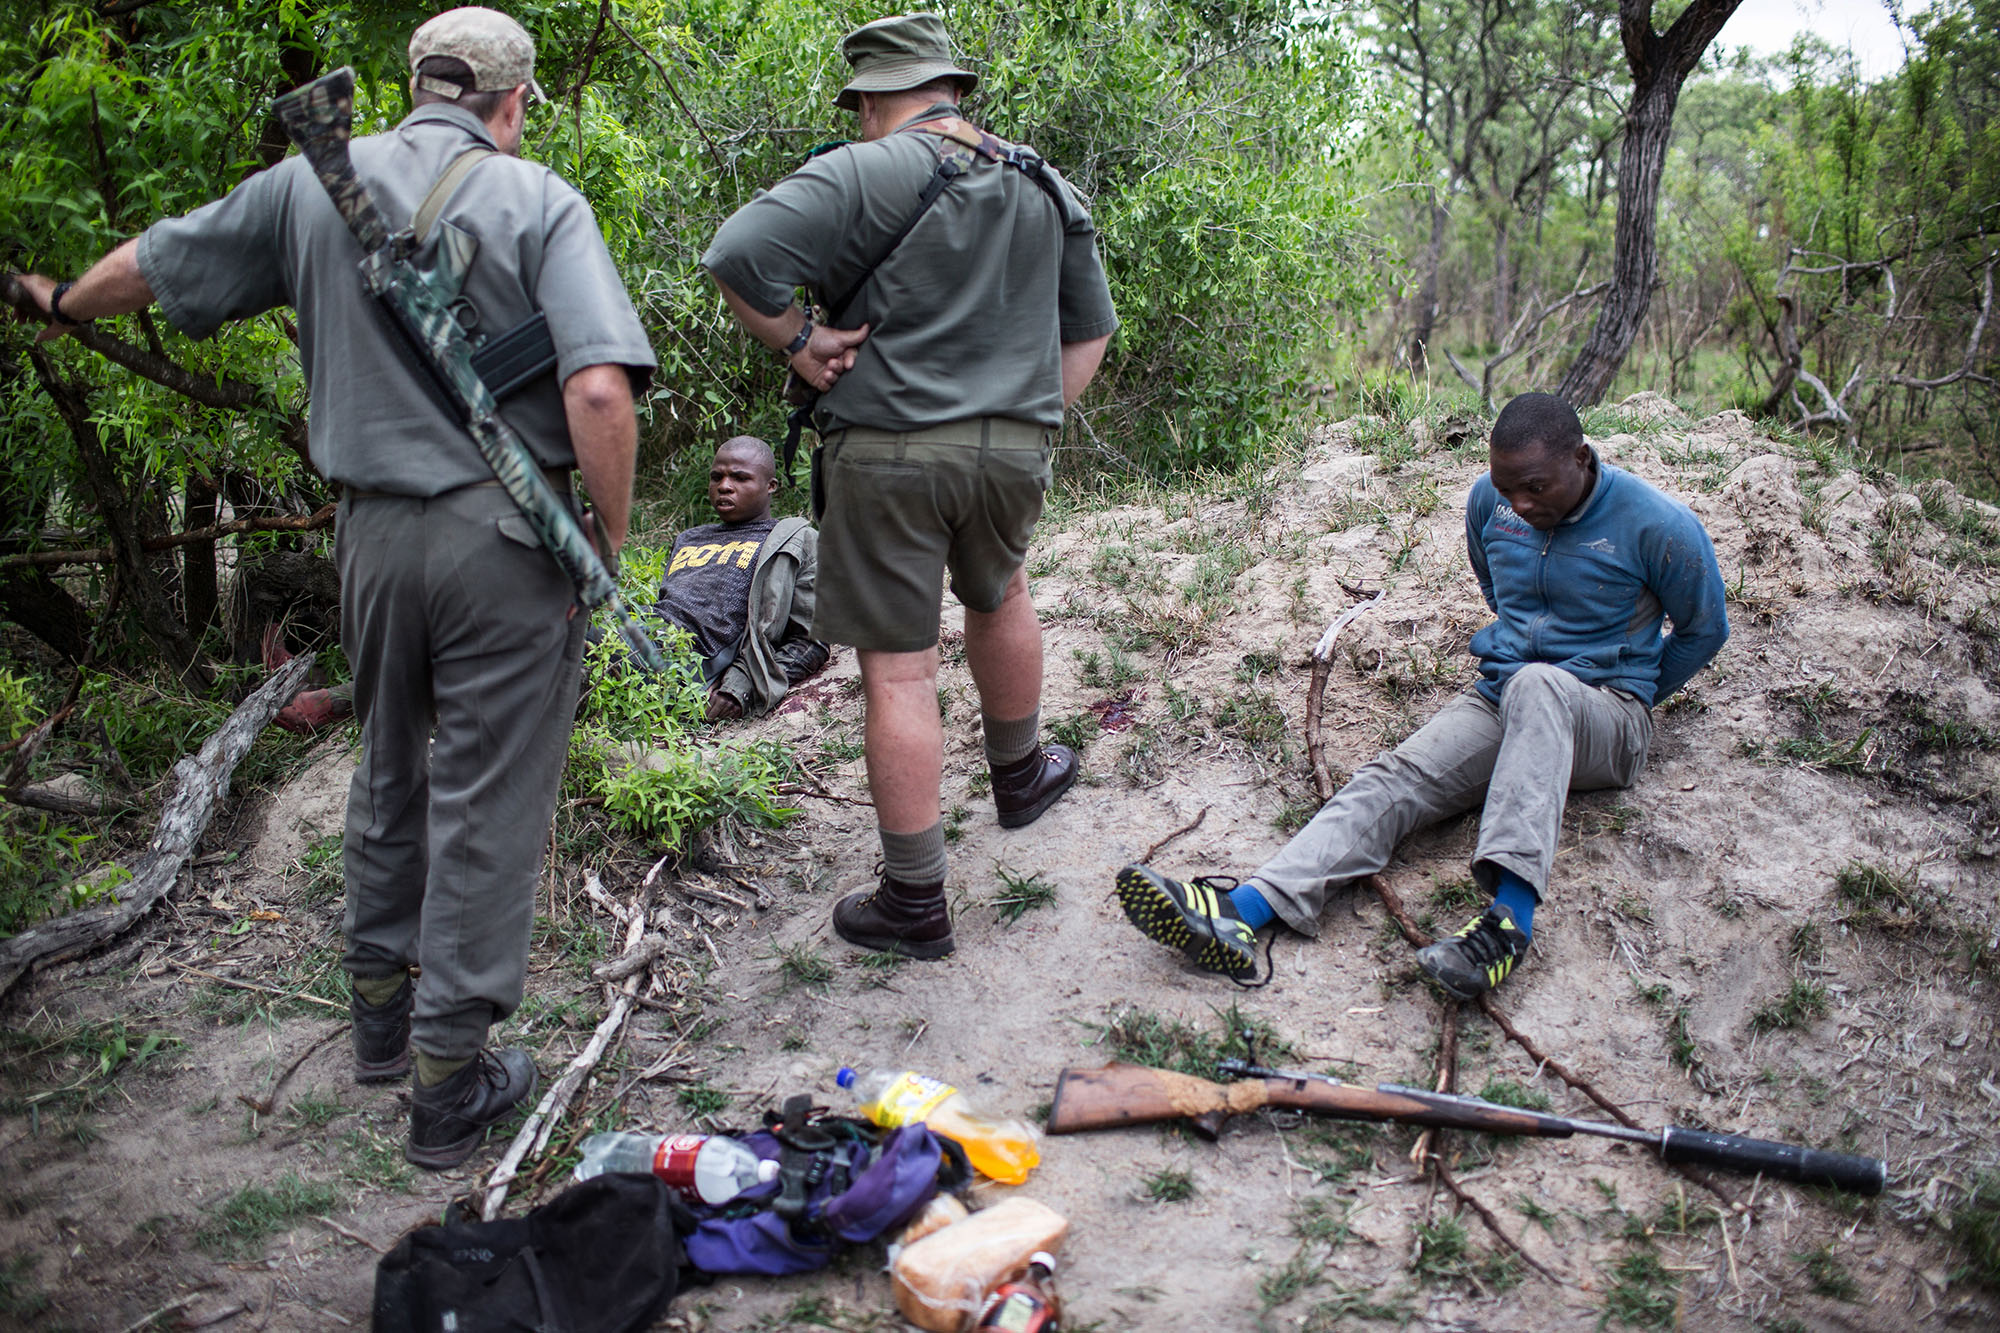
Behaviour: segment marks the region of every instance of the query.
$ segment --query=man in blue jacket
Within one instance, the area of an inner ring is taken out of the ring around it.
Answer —
[[[1595,456],[1570,405],[1551,394],[1525,394],[1510,400],[1491,431],[1488,474],[1475,483],[1465,511],[1469,558],[1494,620],[1472,638],[1481,679],[1400,746],[1365,765],[1275,857],[1240,884],[1226,876],[1204,876],[1183,884],[1140,864],[1119,871],[1116,891],[1130,919],[1149,937],[1182,951],[1199,966],[1237,978],[1254,974],[1256,930],[1275,921],[1313,936],[1328,889],[1381,870],[1408,832],[1484,804],[1471,874],[1494,901],[1456,933],[1419,951],[1419,963],[1440,988],[1465,1001],[1503,981],[1531,946],[1533,913],[1547,884],[1568,791],[1629,787],[1643,768],[1652,732],[1651,710],[1709,662],[1728,637],[1724,587],[1708,536],[1689,508]]]

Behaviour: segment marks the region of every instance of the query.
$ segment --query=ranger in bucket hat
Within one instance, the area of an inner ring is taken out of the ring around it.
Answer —
[[[955,79],[964,93],[977,88],[979,75],[958,67],[952,59],[948,34],[940,18],[930,13],[886,17],[859,28],[842,40],[841,48],[854,73],[835,99],[836,106],[851,113],[859,110],[859,93],[902,92],[942,79]]]
[[[1117,322],[1087,209],[1032,149],[1000,141],[959,117],[958,101],[978,78],[953,60],[947,30],[934,14],[882,18],[849,34],[840,46],[853,71],[835,102],[857,116],[861,141],[820,154],[727,219],[702,260],[740,321],[819,394],[813,419],[823,441],[814,458],[814,512],[822,524],[813,638],[857,647],[866,706],[867,766],[883,851],[880,882],[835,904],[832,927],[850,945],[932,960],[953,952],[940,798],[942,741],[936,695],[941,588],[947,571],[964,612],[964,649],[980,691],[985,752],[999,824],[1017,828],[1043,816],[1076,779],[1076,756],[1066,747],[1040,743],[1041,640],[1023,565],[1051,476],[1051,448],[1067,407],[1091,380]]]
[[[305,156],[293,155],[190,214],[158,222],[68,284],[29,274],[20,281],[50,318],[46,339],[88,320],[158,305],[174,327],[194,339],[279,306],[294,306],[310,392],[309,453],[318,472],[343,488],[336,521],[342,644],[351,667],[362,752],[345,808],[343,967],[349,978],[353,1076],[358,1083],[411,1082],[407,1160],[431,1170],[457,1166],[473,1154],[488,1129],[533,1095],[538,1075],[527,1050],[488,1046],[489,1030],[520,1005],[542,858],[573,725],[585,617],[575,615],[574,589],[479,453],[461,418],[445,409],[396,343],[356,271],[362,253]],[[547,168],[518,157],[535,47],[519,23],[488,8],[457,8],[426,22],[410,41],[413,111],[391,131],[352,140],[353,171],[391,225],[406,224],[436,192],[436,230],[451,229],[472,253],[459,300],[492,336],[542,322],[556,365],[507,395],[505,414],[561,494],[583,473],[601,543],[614,552],[626,537],[636,436],[634,389],[643,388],[656,359],[585,198]]]

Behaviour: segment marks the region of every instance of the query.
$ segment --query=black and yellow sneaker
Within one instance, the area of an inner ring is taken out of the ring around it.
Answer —
[[[1511,910],[1496,902],[1450,937],[1438,940],[1418,951],[1418,963],[1434,983],[1457,1000],[1470,1001],[1504,981],[1530,948],[1530,937],[1516,926]]]
[[[1238,882],[1226,876],[1201,876],[1184,885],[1143,865],[1128,865],[1116,877],[1116,895],[1132,923],[1149,938],[1180,951],[1199,967],[1238,979],[1256,973],[1256,933],[1237,913],[1227,894]]]

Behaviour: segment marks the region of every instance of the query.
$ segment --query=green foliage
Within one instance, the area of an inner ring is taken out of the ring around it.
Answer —
[[[1157,1203],[1175,1203],[1184,1202],[1194,1197],[1199,1192],[1192,1173],[1184,1169],[1163,1167],[1146,1175],[1141,1182],[1144,1194],[1151,1201]]]
[[[1678,1305],[1679,1275],[1667,1267],[1651,1248],[1632,1249],[1611,1267],[1611,1280],[1600,1315],[1599,1328],[1615,1321],[1640,1328],[1664,1328],[1672,1326]]]
[[[1825,1015],[1828,1009],[1827,991],[1821,983],[1795,977],[1785,993],[1753,1013],[1749,1024],[1753,1031],[1763,1032],[1801,1027]]]
[[[1950,1214],[1953,1241],[1966,1260],[1958,1275],[2000,1290],[2000,1174],[1982,1171],[1976,1179],[1973,1189]]]
[[[1293,1046],[1263,1019],[1244,1014],[1234,1003],[1226,1010],[1213,1010],[1219,1031],[1210,1033],[1176,1018],[1138,1009],[1117,1010],[1099,1030],[1101,1039],[1114,1059],[1210,1078],[1216,1077],[1216,1061],[1229,1057],[1281,1061],[1293,1053]]]
[[[769,828],[787,821],[797,810],[783,803],[778,789],[795,775],[794,762],[779,743],[710,742],[701,737],[706,696],[692,639],[683,631],[640,609],[638,614],[668,659],[668,670],[653,676],[630,668],[622,640],[610,631],[586,654],[586,703],[570,754],[572,781],[601,799],[606,812],[622,831],[667,846],[682,846],[696,833],[727,818]],[[650,606],[669,547],[634,547],[621,563],[621,584],[633,608]]]
[[[1489,1078],[1477,1094],[1481,1099],[1501,1105],[1522,1109],[1547,1112],[1550,1108],[1550,1100],[1545,1092],[1503,1079]]]

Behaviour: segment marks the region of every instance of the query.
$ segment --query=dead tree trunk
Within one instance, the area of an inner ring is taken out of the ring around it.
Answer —
[[[1741,0],[1693,0],[1664,35],[1652,30],[1653,0],[1620,0],[1621,39],[1634,80],[1619,165],[1611,284],[1590,335],[1556,391],[1574,406],[1583,407],[1599,402],[1619,370],[1645,320],[1657,272],[1656,222],[1659,190],[1678,97],[1684,81]]]
[[[183,757],[174,768],[171,793],[164,803],[156,833],[125,879],[106,893],[106,901],[27,929],[0,944],[0,996],[27,970],[93,949],[128,928],[170,891],[207,828],[219,803],[228,797],[232,772],[260,733],[300,689],[313,662],[313,653],[295,656],[240,705],[194,756]]]

